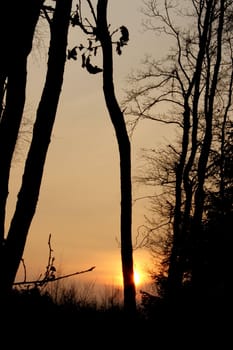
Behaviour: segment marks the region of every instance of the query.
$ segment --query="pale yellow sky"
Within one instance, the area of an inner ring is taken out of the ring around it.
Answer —
[[[120,238],[120,194],[118,150],[114,130],[106,109],[102,91],[102,75],[91,76],[81,68],[81,61],[68,61],[66,65],[63,88],[46,162],[40,195],[36,212],[29,233],[24,255],[28,278],[36,278],[45,271],[48,257],[48,238],[51,233],[55,259],[55,266],[64,274],[87,269],[93,266],[97,266],[91,273],[75,277],[79,282],[83,279],[106,284],[118,284],[121,271],[120,249],[117,242]],[[140,63],[146,53],[156,55],[161,54],[161,42],[158,50],[157,38],[153,33],[143,32],[141,23],[142,15],[139,9],[142,4],[142,0],[109,0],[108,12],[112,27],[127,26],[130,34],[129,44],[125,47],[121,56],[114,55],[115,70],[114,71],[116,92],[120,102],[126,83],[127,74],[133,69],[140,68]],[[45,76],[46,59],[43,48],[32,53],[28,72],[28,97],[25,109],[25,116],[34,118]],[[155,147],[166,135],[166,128],[144,121],[136,130],[132,140],[132,175],[135,174],[141,147]],[[21,150],[17,156],[12,171],[9,200],[8,221],[11,216],[22,175],[23,151]],[[151,262],[149,253],[142,250],[134,253],[135,268],[146,274]],[[145,203],[133,206],[133,236],[135,239],[137,226],[144,223]],[[72,43],[78,42],[78,38],[71,37]],[[18,278],[20,279],[22,269],[20,269]]]

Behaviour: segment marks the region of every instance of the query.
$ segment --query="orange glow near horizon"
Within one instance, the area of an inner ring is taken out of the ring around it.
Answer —
[[[149,279],[145,272],[139,268],[137,267],[138,268],[134,268],[134,282],[136,287],[138,287],[146,284],[149,283]],[[121,287],[123,287],[123,278],[122,274],[118,274],[117,278],[116,279],[116,284],[120,286]]]

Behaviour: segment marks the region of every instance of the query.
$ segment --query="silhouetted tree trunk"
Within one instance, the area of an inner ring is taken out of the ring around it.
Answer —
[[[187,246],[190,234],[190,219],[192,206],[193,192],[193,183],[191,173],[193,168],[198,147],[198,143],[199,103],[201,87],[201,76],[206,52],[209,48],[208,41],[208,33],[210,30],[212,7],[212,1],[209,1],[204,14],[203,27],[199,27],[199,50],[197,55],[196,64],[187,90],[184,94],[183,132],[181,153],[179,163],[177,164],[176,175],[175,203],[174,216],[173,242],[171,252],[168,276],[168,292],[169,298],[175,299],[182,288],[184,268],[184,262],[187,257]],[[188,147],[191,140],[191,149],[188,154]],[[182,191],[183,193],[183,200],[184,204],[182,206]],[[191,136],[189,135],[191,125]]]
[[[119,148],[120,164],[121,203],[121,253],[124,290],[124,304],[125,310],[131,314],[134,314],[136,310],[136,296],[134,280],[133,258],[132,239],[132,208],[131,173],[131,147],[124,119],[124,116],[120,108],[115,95],[113,79],[113,69],[112,46],[111,38],[108,30],[107,17],[107,0],[99,0],[97,7],[97,36],[101,43],[103,55],[103,89],[106,103],[112,123],[114,127]]]
[[[40,102],[38,107],[36,119],[34,126],[32,139],[25,165],[21,188],[18,195],[18,199],[15,212],[12,219],[7,237],[4,244],[4,256],[0,268],[1,292],[6,293],[11,290],[23,253],[29,228],[35,212],[38,199],[46,156],[50,141],[51,134],[54,123],[63,81],[64,68],[66,59],[67,38],[70,19],[72,0],[57,0],[54,15],[51,21],[51,36],[48,61],[47,77]]]
[[[15,147],[22,118],[25,101],[25,93],[27,77],[27,59],[32,47],[32,43],[35,29],[44,0],[24,0],[22,1],[2,1],[0,7],[0,35],[1,41],[0,70],[0,94],[1,102],[0,125],[0,166],[1,170],[0,179],[0,236],[1,246],[4,239],[5,210],[8,194],[8,187],[11,163]]]
[[[211,80],[211,70],[213,65],[212,54],[210,50],[206,52],[207,60],[207,68],[206,66],[207,73],[204,104],[205,110],[205,131],[198,164],[197,175],[197,187],[194,200],[194,212],[192,230],[192,283],[196,294],[198,295],[203,294],[203,288],[206,284],[206,275],[205,277],[203,266],[204,257],[205,253],[203,245],[204,244],[203,240],[202,219],[204,207],[205,195],[204,185],[206,178],[208,159],[209,159],[212,140],[212,134],[214,111],[214,106],[219,75],[222,56],[222,37],[224,24],[225,2],[226,1],[222,0],[219,3],[219,10],[217,7],[218,21],[215,58],[213,75]],[[212,10],[212,17],[213,19],[216,12],[216,3]],[[214,33],[210,29],[209,34],[209,41]]]

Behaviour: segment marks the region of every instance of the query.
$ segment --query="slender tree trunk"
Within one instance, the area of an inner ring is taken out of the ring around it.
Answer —
[[[124,302],[125,310],[131,314],[134,314],[136,310],[136,296],[134,280],[133,255],[132,242],[132,212],[131,167],[131,147],[123,115],[116,98],[114,90],[113,75],[113,69],[112,46],[111,38],[108,30],[107,19],[107,0],[99,0],[97,7],[97,33],[101,43],[103,55],[103,89],[106,103],[112,123],[114,127],[119,148],[120,162],[120,173],[121,195],[121,252],[124,292]]]
[[[182,234],[182,222],[183,218],[182,211],[182,185],[183,175],[188,149],[189,138],[190,122],[190,109],[188,103],[188,99],[189,98],[185,97],[185,103],[183,117],[183,128],[182,147],[179,162],[176,167],[176,174],[175,197],[174,219],[173,228],[173,239],[172,246],[169,263],[168,277],[167,296],[170,301],[175,301],[177,297],[182,286],[182,279],[183,273],[181,263],[182,254],[181,250],[183,237]]]
[[[195,69],[187,91],[184,96],[183,132],[182,147],[180,159],[176,169],[176,185],[175,194],[176,194],[174,215],[173,244],[170,259],[168,277],[168,293],[169,299],[176,299],[182,286],[183,275],[185,268],[184,263],[186,260],[187,248],[190,252],[191,236],[190,229],[191,211],[193,196],[192,182],[190,180],[190,176],[195,160],[198,144],[197,136],[198,134],[198,112],[200,93],[200,87],[203,62],[208,45],[208,35],[211,20],[210,17],[212,9],[212,0],[209,1],[204,14],[203,15],[204,21],[203,25],[198,28],[200,33],[199,50],[197,57]],[[191,125],[191,151],[188,158],[188,150],[190,127]],[[192,101],[192,107],[190,108],[189,102],[192,92],[194,90]],[[191,110],[193,114],[189,114]],[[200,11],[200,16],[203,14]],[[184,204],[182,206],[182,200]]]
[[[37,112],[36,120],[33,131],[33,135],[25,166],[22,182],[14,215],[12,219],[5,245],[4,253],[4,263],[0,265],[1,273],[1,284],[4,288],[3,292],[7,293],[11,290],[23,253],[25,246],[29,228],[35,212],[39,194],[47,152],[54,123],[63,81],[64,68],[66,59],[67,37],[71,10],[72,0],[57,0],[53,19],[51,22],[51,38],[49,52],[47,76],[40,103]]]
[[[4,12],[1,12],[1,43],[2,51],[0,61],[0,85],[1,103],[2,109],[0,117],[0,166],[1,170],[0,181],[0,241],[3,242],[4,238],[5,209],[8,195],[8,188],[11,164],[12,159],[15,147],[22,118],[25,101],[25,93],[27,77],[27,57],[31,51],[33,38],[36,25],[38,21],[41,8],[44,0],[37,0],[35,1],[27,0],[17,1],[8,2],[4,1],[0,8]],[[5,105],[3,108],[3,100],[5,96],[5,88],[6,90],[6,98]]]
[[[209,156],[212,139],[212,127],[214,104],[215,97],[222,54],[222,36],[224,21],[224,0],[220,0],[220,4],[218,29],[217,36],[216,61],[214,67],[213,77],[208,89],[206,87],[205,106],[205,119],[206,125],[204,139],[202,146],[198,164],[198,169],[197,173],[198,181],[197,189],[195,195],[195,207],[194,212],[192,233],[193,243],[193,249],[192,260],[193,264],[192,269],[192,281],[195,293],[198,296],[203,293],[203,287],[206,283],[206,278],[203,267],[203,241],[202,218],[205,198],[204,185],[205,182],[207,165]],[[214,63],[210,61],[209,64],[209,68]]]

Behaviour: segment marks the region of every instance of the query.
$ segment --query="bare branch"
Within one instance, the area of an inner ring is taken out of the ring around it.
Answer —
[[[41,280],[43,281],[35,280],[29,281],[15,282],[14,285],[30,285],[30,284],[34,285],[38,285],[40,286],[46,283],[52,282],[66,278],[77,275],[89,272],[95,269],[95,266],[92,267],[88,269],[72,273],[68,274],[53,278],[52,280],[51,278],[45,279]]]

